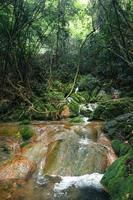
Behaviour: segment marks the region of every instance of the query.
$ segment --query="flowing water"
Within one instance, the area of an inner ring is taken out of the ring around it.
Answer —
[[[102,132],[102,122],[93,122],[86,124],[71,124],[61,121],[63,122],[33,122],[30,126],[35,134],[32,138],[29,144],[24,147],[20,147],[21,142],[20,138],[15,138],[13,134],[21,132],[19,124],[1,124],[0,129],[0,155],[1,159],[0,166],[0,200],[7,200],[5,199],[14,200],[109,200],[109,195],[105,192],[103,187],[100,182],[107,167],[109,165],[116,159],[116,157],[111,147],[110,141],[106,138]]]

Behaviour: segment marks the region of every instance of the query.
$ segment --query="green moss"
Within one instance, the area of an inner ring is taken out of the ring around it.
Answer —
[[[101,102],[95,110],[92,115],[93,120],[94,119],[109,120],[110,120],[120,115],[131,112],[133,111],[133,98],[120,98],[122,99],[108,100],[110,101]]]
[[[74,123],[83,123],[84,122],[83,117],[84,116],[79,116],[77,117],[71,118],[70,117],[69,122]]]
[[[129,144],[125,144],[121,143],[120,148],[120,154],[118,155],[122,156],[125,155],[130,151],[131,147]]]
[[[112,146],[116,154],[119,155],[120,151],[120,146],[121,142],[118,140],[113,140],[112,142]]]
[[[115,152],[118,156],[123,156],[127,154],[131,149],[132,148],[130,144],[126,143],[121,143],[121,141],[119,140],[112,140],[112,146]]]
[[[28,141],[23,142],[20,146],[22,148],[26,146],[31,142]]]
[[[113,200],[131,200],[133,197],[133,192],[132,188],[133,182],[133,149],[130,149],[127,154],[117,159],[107,170],[103,177],[101,182],[111,195],[112,199]]]
[[[32,137],[34,133],[31,127],[27,125],[23,125],[22,124],[20,133],[22,137],[22,138],[24,141],[28,140]]]

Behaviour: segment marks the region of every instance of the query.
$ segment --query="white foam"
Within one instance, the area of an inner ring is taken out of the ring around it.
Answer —
[[[88,124],[88,122],[89,118],[87,117],[83,117],[83,122]]]
[[[93,141],[87,138],[83,138],[79,140],[79,144],[83,145],[87,145],[91,142]]]
[[[45,185],[46,184],[46,180],[44,175],[43,172],[45,160],[42,160],[40,164],[40,165],[37,177],[37,184],[40,185]]]
[[[76,87],[75,92],[76,93],[80,90],[78,89],[80,88]]]
[[[88,109],[89,110],[93,112],[97,107],[98,106],[97,103],[90,103],[87,105]]]
[[[67,100],[70,104],[73,100],[73,98],[72,97],[68,97]]]
[[[76,188],[93,187],[99,189],[103,189],[103,187],[100,182],[103,176],[103,174],[95,173],[91,174],[87,174],[82,176],[72,176],[74,177],[70,176],[62,177],[60,178],[62,179],[60,183],[56,183],[54,186],[54,192],[60,193],[60,192],[65,190],[72,186],[75,186]]]

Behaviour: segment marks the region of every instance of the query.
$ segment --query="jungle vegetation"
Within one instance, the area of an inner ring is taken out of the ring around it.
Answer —
[[[0,121],[20,121],[24,123],[31,120],[59,120],[66,117],[65,111],[69,114],[69,118],[74,122],[82,122],[82,116],[89,117],[90,120],[102,120],[105,122],[104,131],[111,139],[113,148],[119,158],[107,170],[103,178],[102,183],[111,195],[112,200],[129,200],[133,199],[133,193],[132,189],[133,181],[133,108],[133,13],[133,0],[0,0]],[[96,102],[98,106],[94,111],[81,109],[81,105],[87,105],[90,103],[95,104]],[[32,136],[31,131],[26,128],[24,130],[23,139],[26,140]]]
[[[110,83],[110,87],[119,88],[124,87],[126,91],[131,91],[133,66],[133,44],[132,40],[133,30],[133,0],[89,0],[87,1],[75,0],[1,0],[0,2],[0,91],[0,97],[1,101],[8,101],[12,108],[15,104],[26,106],[26,110],[31,109],[38,112],[44,112],[52,108],[47,104],[59,104],[62,99],[70,96],[74,90],[79,79],[85,79],[88,74],[93,76],[101,81],[101,85]],[[58,88],[64,88],[64,97],[58,94]]]

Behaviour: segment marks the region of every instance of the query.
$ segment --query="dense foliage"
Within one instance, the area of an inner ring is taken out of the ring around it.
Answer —
[[[133,13],[133,2],[130,0],[125,1],[121,0],[116,1],[112,0],[105,1],[101,0],[91,0],[85,3],[77,0],[55,0],[51,1],[47,0],[5,0],[1,0],[0,4],[0,83],[1,99],[11,99],[11,101],[22,102],[35,110],[42,111],[49,109],[46,100],[49,95],[58,97],[58,93],[55,81],[58,77],[61,87],[67,88],[61,83],[72,83],[69,88],[61,98],[61,100],[74,91],[74,87],[79,73],[81,75],[90,73],[104,82],[109,83],[114,87],[125,87],[127,92],[131,88],[133,78],[132,73],[133,69],[132,42],[133,29],[132,25]],[[44,103],[40,109],[36,108],[36,102],[42,100]]]
[[[132,156],[133,134],[133,101],[132,97],[133,81],[133,0],[26,0],[0,0],[0,121],[4,121],[43,120],[55,120],[69,117],[71,122],[83,122],[83,116],[98,120],[105,120],[104,132],[112,139],[112,146],[119,158],[107,170],[102,180],[102,183],[111,195],[113,200],[129,200],[133,199],[132,187],[133,183],[133,160]],[[27,145],[33,135],[29,125],[23,124],[20,134],[24,142],[22,146]]]

